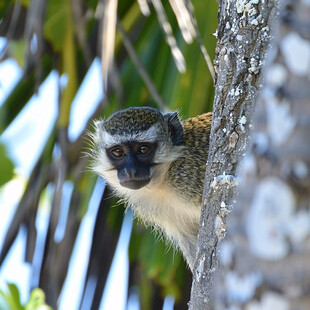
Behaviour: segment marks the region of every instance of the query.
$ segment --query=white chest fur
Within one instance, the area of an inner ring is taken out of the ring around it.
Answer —
[[[193,205],[178,196],[174,189],[167,186],[158,186],[151,184],[139,190],[128,190],[118,186],[115,189],[119,195],[123,197],[125,201],[134,211],[137,217],[141,218],[144,221],[164,231],[170,237],[174,239],[180,235],[191,237],[192,236],[196,236],[198,232],[196,230],[199,225],[200,213],[200,206]]]
[[[162,166],[153,171],[153,178],[149,185],[137,190],[128,189],[120,185],[117,177],[117,173],[115,169],[104,171],[98,171],[115,191],[117,197],[121,197],[126,205],[132,208],[136,216],[146,223],[152,225],[157,229],[163,232],[175,245],[181,249],[191,269],[193,268],[196,249],[196,245],[200,218],[201,206],[195,204],[180,197],[176,190],[164,181],[164,177],[167,167]]]
[[[117,196],[122,198],[126,204],[132,208],[136,216],[146,222],[162,230],[170,237],[174,238],[182,235],[191,238],[192,236],[196,237],[198,233],[197,228],[199,225],[201,206],[199,205],[194,205],[192,202],[182,199],[176,191],[165,182],[163,182],[163,177],[169,166],[160,165],[152,172],[153,178],[150,184],[138,190],[133,190],[120,186],[115,169],[99,172],[109,184],[115,192]]]

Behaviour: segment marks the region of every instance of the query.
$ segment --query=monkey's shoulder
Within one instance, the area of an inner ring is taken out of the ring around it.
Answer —
[[[167,182],[172,186],[179,196],[188,201],[190,201],[196,205],[200,206],[202,196],[205,171],[205,164],[206,160],[194,160],[187,157],[183,157],[178,159],[171,163],[170,167],[167,174]]]
[[[205,148],[209,146],[209,138],[211,127],[212,117],[212,113],[206,113],[195,117],[189,118],[183,121],[184,134],[183,138],[184,144],[190,148],[195,146],[196,150],[203,149],[203,152],[205,152]]]
[[[209,144],[209,136],[211,127],[212,113],[206,113],[195,117],[184,120],[183,125],[184,130],[182,155],[176,160],[171,163],[168,171],[167,178],[172,186],[175,188],[179,195],[190,201],[195,201],[196,204],[200,205],[202,196],[205,173]]]

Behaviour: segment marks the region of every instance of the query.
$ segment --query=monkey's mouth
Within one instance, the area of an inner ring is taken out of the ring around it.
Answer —
[[[120,182],[120,185],[126,188],[133,189],[133,190],[137,190],[149,184],[151,179],[151,178],[140,179],[140,178],[138,179],[132,179]]]

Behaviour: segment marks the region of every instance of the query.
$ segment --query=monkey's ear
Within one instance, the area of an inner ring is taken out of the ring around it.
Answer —
[[[175,145],[179,145],[181,144],[183,140],[183,136],[184,132],[182,124],[178,117],[177,112],[170,112],[172,113],[168,113],[164,114],[164,118],[167,122],[168,123],[168,127],[172,142]]]

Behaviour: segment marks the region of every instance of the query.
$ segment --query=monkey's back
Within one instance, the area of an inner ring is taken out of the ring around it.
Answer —
[[[200,206],[203,192],[206,164],[208,156],[210,128],[211,130],[212,113],[206,113],[196,117],[190,118],[183,121],[184,134],[183,141],[184,148],[182,157],[172,163],[168,171],[168,178],[173,181],[171,185],[179,192],[181,197],[193,201]]]

